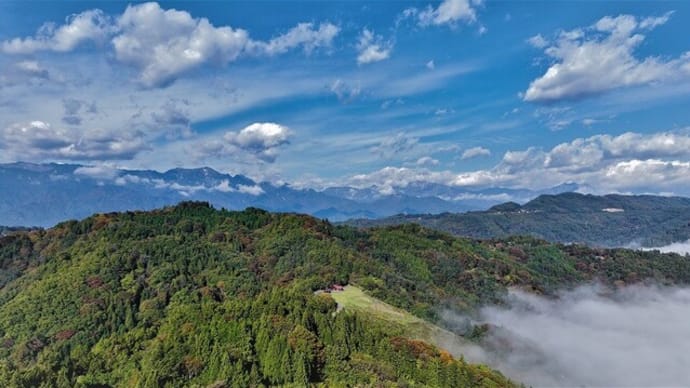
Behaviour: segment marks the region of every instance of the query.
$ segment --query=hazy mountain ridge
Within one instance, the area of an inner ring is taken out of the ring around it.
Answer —
[[[399,214],[455,212],[482,209],[509,200],[524,202],[540,194],[534,191],[497,188],[475,190],[436,184],[414,183],[397,189],[395,193],[382,192],[381,188],[330,187],[320,191],[255,181],[245,176],[225,174],[209,168],[184,169],[178,168],[163,172],[148,170],[132,170],[85,166],[73,164],[47,164],[14,163],[0,165],[0,225],[39,226],[51,226],[64,219],[80,219],[96,212],[135,210],[146,210],[174,204],[184,200],[199,200],[211,202],[214,206],[237,210],[252,206],[264,208],[273,211],[288,211],[305,213],[336,221],[357,218],[378,218]],[[573,186],[561,186],[550,190],[559,191],[573,189]]]
[[[597,246],[660,246],[690,239],[690,198],[654,196],[649,195],[629,196],[616,194],[600,196],[571,193],[563,193],[555,195],[542,195],[522,205],[510,202],[494,206],[488,210],[459,213],[400,215],[378,220],[351,220],[350,224],[362,226],[387,225],[406,223],[416,223],[457,235],[479,238],[491,238],[515,235],[529,235],[555,242],[568,243],[581,243]]]

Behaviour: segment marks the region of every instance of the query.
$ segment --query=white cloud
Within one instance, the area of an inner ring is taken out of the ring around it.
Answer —
[[[353,86],[346,82],[341,79],[337,79],[330,85],[329,90],[335,94],[339,101],[346,103],[350,102],[357,98],[361,94],[362,90],[359,84]]]
[[[138,176],[127,174],[115,177],[114,181],[115,185],[124,186],[128,184],[139,184],[144,183],[149,184],[153,182],[147,178],[141,178]]]
[[[617,291],[594,286],[585,286],[563,293],[556,298],[548,298],[513,290],[503,306],[491,306],[481,309],[478,322],[491,324],[488,334],[481,342],[482,349],[459,346],[450,350],[457,354],[465,354],[470,361],[486,363],[516,380],[531,386],[574,387],[578,386],[607,387],[686,386],[689,377],[686,366],[690,361],[687,349],[690,345],[690,325],[686,324],[690,311],[690,290],[681,288],[666,288],[629,286]],[[444,317],[447,324],[463,328],[470,320],[447,312]]]
[[[618,136],[602,135],[575,139],[569,142],[559,144],[548,150],[533,147],[523,150],[507,151],[500,162],[492,168],[458,173],[450,171],[432,172],[422,168],[386,167],[368,174],[355,175],[347,180],[355,187],[377,186],[384,187],[404,187],[411,182],[429,182],[454,186],[481,187],[500,187],[542,189],[569,182],[577,183],[582,187],[596,187],[598,193],[623,192],[671,193],[690,196],[690,136],[687,132],[662,132],[650,134],[626,133]],[[397,141],[387,140],[391,145],[402,144],[399,148],[405,149],[407,143],[403,137],[397,137]],[[379,151],[381,144],[371,151]]]
[[[195,185],[185,185],[174,181],[159,179],[142,178],[138,176],[127,174],[121,170],[107,166],[94,166],[90,167],[81,167],[75,170],[75,174],[88,176],[97,179],[103,179],[112,180],[114,184],[121,186],[132,184],[150,185],[159,190],[167,189],[176,191],[183,196],[189,196],[197,192],[207,192],[236,193],[245,194],[257,196],[265,193],[260,185],[247,185],[239,184],[233,187],[228,179],[224,179],[214,185],[207,185],[203,184]]]
[[[120,170],[114,167],[106,165],[100,165],[96,166],[85,166],[79,167],[73,171],[74,175],[83,176],[95,179],[101,179],[112,180],[116,178],[120,175]]]
[[[431,70],[435,69],[435,64],[434,60],[431,60],[427,62],[425,66],[426,66],[427,69]]]
[[[227,132],[224,136],[224,140],[230,145],[247,152],[253,154],[260,159],[267,162],[274,162],[277,156],[279,147],[289,143],[289,139],[291,134],[288,128],[278,124],[277,123],[255,123],[248,126],[238,132]]]
[[[690,58],[687,54],[675,59],[666,59],[654,56],[636,58],[635,51],[645,38],[642,33],[667,22],[671,14],[660,17],[639,20],[632,15],[609,16],[602,18],[590,27],[561,32],[555,42],[549,43],[539,35],[530,39],[530,43],[538,47],[543,45],[545,54],[554,61],[543,75],[532,82],[523,96],[525,101],[553,101],[584,97],[603,93],[618,88],[644,85],[687,77]]]
[[[368,174],[358,174],[346,179],[347,185],[356,188],[361,188],[378,187],[382,193],[393,194],[396,188],[403,188],[408,186],[413,183],[423,182],[440,183],[447,183],[456,177],[453,173],[447,171],[439,172],[431,171],[423,168],[419,169],[400,167],[386,167]]]
[[[381,61],[389,58],[393,47],[392,42],[384,42],[382,37],[365,28],[360,34],[357,46],[358,54],[357,59],[357,63],[361,65]]]
[[[527,38],[527,43],[536,48],[542,49],[549,45],[549,42],[540,34],[536,34],[538,35],[533,36],[528,39]]]
[[[567,168],[573,170],[577,170],[581,168],[591,168],[598,165],[604,159],[605,153],[604,147],[594,138],[588,139],[576,139],[569,143],[563,143],[556,146],[549,152],[544,155],[543,161],[543,165],[548,168]],[[541,159],[541,155],[536,157]]]
[[[277,55],[302,46],[305,52],[310,53],[315,49],[330,46],[334,38],[339,32],[339,28],[329,23],[321,23],[317,29],[312,23],[300,23],[283,35],[278,36],[266,42],[252,40],[247,31],[233,28],[229,26],[215,27],[205,18],[193,18],[187,11],[163,10],[155,3],[130,6],[118,21],[122,32],[113,39],[116,57],[122,62],[136,66],[141,71],[140,80],[145,87],[164,86],[175,80],[180,74],[206,64],[224,65],[234,61],[243,55]]]
[[[652,29],[658,26],[665,24],[670,18],[673,15],[674,11],[670,11],[661,16],[655,17],[649,17],[645,18],[640,21],[640,28],[645,29]]]
[[[39,51],[47,51],[65,52],[73,50],[85,42],[92,42],[103,43],[112,31],[112,24],[109,18],[100,10],[89,10],[81,13],[72,15],[67,18],[64,24],[58,27],[53,23],[47,23],[40,27],[35,37],[16,38],[2,42],[1,48],[4,53],[11,54],[30,54]]]
[[[414,137],[409,136],[404,133],[399,133],[394,136],[387,137],[377,145],[371,148],[372,152],[386,159],[391,158],[402,153],[405,153],[410,151],[417,146],[419,139]]]
[[[45,79],[49,78],[49,72],[40,65],[37,61],[31,60],[27,60],[25,61],[21,61],[15,64],[16,68],[22,72],[28,75],[35,76],[41,78],[45,78]]]
[[[253,186],[239,184],[236,188],[231,187],[228,180],[224,180],[214,187],[210,188],[206,188],[207,191],[218,191],[226,193],[231,192],[235,192],[257,196],[263,194],[264,190],[258,185],[251,185]]]
[[[331,47],[333,39],[339,34],[340,28],[330,23],[321,23],[317,30],[313,23],[300,23],[291,29],[286,33],[270,40],[267,42],[253,41],[249,42],[248,51],[255,52],[259,54],[272,55],[282,54],[290,50],[301,46],[307,54],[318,48]]]
[[[677,242],[669,244],[665,246],[648,248],[642,248],[648,251],[657,250],[663,253],[677,253],[682,255],[686,255],[690,254],[690,240],[683,242]]]
[[[490,150],[483,147],[477,146],[479,147],[475,147],[467,149],[462,153],[461,158],[463,160],[474,158],[482,156],[488,156],[492,155]]]
[[[186,11],[161,8],[156,1],[128,6],[122,14],[114,18],[107,17],[101,10],[94,9],[69,17],[64,25],[57,27],[53,24],[46,24],[40,28],[35,37],[17,38],[2,42],[2,51],[9,54],[26,54],[48,50],[62,52],[72,51],[85,42],[111,42],[116,60],[137,69],[139,82],[149,88],[166,86],[175,81],[180,75],[207,64],[226,65],[244,55],[277,55],[301,46],[307,54],[318,48],[329,47],[340,29],[331,23],[322,23],[317,27],[312,23],[300,23],[284,34],[276,37],[267,42],[252,40],[246,30],[226,26],[215,27],[207,18],[196,18]]]
[[[657,191],[663,188],[688,188],[690,180],[684,176],[688,171],[688,163],[674,159],[690,157],[690,135],[680,132],[661,132],[653,134],[625,133],[619,136],[603,135],[575,139],[570,142],[558,144],[548,151],[533,147],[523,151],[508,151],[498,165],[492,169],[468,173],[456,182],[460,184],[478,184],[499,183],[533,187],[537,185],[544,187],[570,181],[574,181],[610,190],[624,190],[656,187]]]
[[[690,173],[690,162],[678,161],[667,161],[655,159],[642,160],[635,159],[631,160],[618,162],[608,167],[605,171],[604,179],[606,180],[606,184],[625,189],[639,189],[648,187],[655,188],[688,188]]]
[[[690,155],[690,135],[683,132],[662,132],[653,134],[645,135],[637,133],[629,132],[618,136],[603,135],[591,137],[590,140],[601,142],[603,148],[607,150],[613,157],[636,157],[641,158],[671,156],[686,156]]]
[[[116,58],[121,62],[132,65],[140,69],[140,81],[147,87],[164,85],[174,80],[177,75],[208,62],[225,64],[236,59],[242,52],[249,39],[247,31],[226,27],[215,27],[205,18],[193,18],[188,12],[172,9],[164,10],[156,3],[146,3],[138,5],[130,5],[117,20],[119,34],[112,39]]]
[[[587,138],[579,138],[567,143],[556,145],[551,151],[535,157],[543,159],[543,165],[548,168],[566,168],[574,170],[582,168],[597,168],[604,162],[612,160],[635,159],[648,159],[668,157],[690,157],[690,136],[684,133],[662,132],[649,135],[629,132],[618,136],[604,135],[597,135]]]
[[[141,133],[120,131],[116,133],[102,130],[94,129],[86,131],[80,131],[70,128],[57,128],[48,123],[39,120],[26,123],[17,123],[0,129],[0,147],[3,151],[3,159],[12,160],[37,161],[52,160],[124,160],[131,159],[140,152],[148,149]]]
[[[472,23],[477,20],[476,9],[476,5],[481,4],[481,1],[460,0],[444,0],[435,8],[428,6],[425,10],[407,9],[408,14],[417,16],[418,22],[420,26],[439,25],[454,25],[459,22]]]
[[[258,185],[249,186],[247,185],[238,185],[238,187],[237,191],[241,193],[248,194],[256,196],[260,195],[264,193],[264,190]]]
[[[435,166],[439,164],[439,161],[429,156],[425,156],[418,159],[415,164],[422,167],[429,166]]]

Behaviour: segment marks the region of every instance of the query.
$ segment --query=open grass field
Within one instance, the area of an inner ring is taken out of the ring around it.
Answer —
[[[348,285],[341,291],[330,294],[338,304],[340,309],[347,311],[360,311],[373,318],[385,321],[391,324],[392,328],[400,331],[407,336],[429,342],[440,348],[456,353],[458,349],[470,346],[465,340],[449,331],[375,298],[368,295],[359,287],[352,285]]]

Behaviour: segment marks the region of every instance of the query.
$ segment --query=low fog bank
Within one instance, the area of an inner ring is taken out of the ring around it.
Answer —
[[[644,250],[658,250],[663,253],[677,253],[683,255],[690,254],[690,239],[689,241],[672,243],[668,245],[660,247],[642,248]]]
[[[481,310],[479,320],[471,323],[486,323],[490,325],[488,333],[481,342],[481,346],[457,347],[449,349],[452,353],[461,354],[470,361],[487,363],[513,379],[532,386],[654,387],[663,386],[690,386],[690,289],[668,289],[652,287],[630,287],[614,292],[598,286],[587,286],[562,294],[557,298],[550,299],[518,291],[511,291],[507,300],[508,307],[487,307]],[[461,328],[467,326],[468,318],[446,311],[444,318],[449,327]]]

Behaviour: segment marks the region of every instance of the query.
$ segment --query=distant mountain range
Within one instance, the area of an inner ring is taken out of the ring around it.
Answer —
[[[415,223],[461,236],[480,238],[497,238],[515,235],[531,235],[554,242],[577,243],[606,247],[636,246],[656,247],[690,239],[690,198],[653,196],[646,195],[636,196],[612,195],[600,196],[571,193],[564,193],[556,195],[542,195],[522,205],[510,202],[494,206],[488,210],[457,213],[402,215],[376,220],[352,220],[349,224],[361,226],[370,226]]]
[[[21,226],[49,226],[66,219],[80,219],[96,212],[135,210],[146,210],[177,203],[183,200],[206,200],[215,206],[235,210],[251,207],[258,207],[273,211],[300,212],[335,221],[357,218],[370,219],[402,214],[457,212],[484,209],[507,200],[525,202],[543,193],[555,193],[576,190],[576,185],[563,185],[544,191],[497,188],[477,190],[437,184],[415,183],[400,188],[393,194],[383,194],[379,188],[330,187],[320,191],[255,181],[245,176],[225,174],[209,168],[187,169],[178,168],[163,172],[147,170],[127,170],[69,164],[47,164],[14,163],[0,165],[0,225]]]

